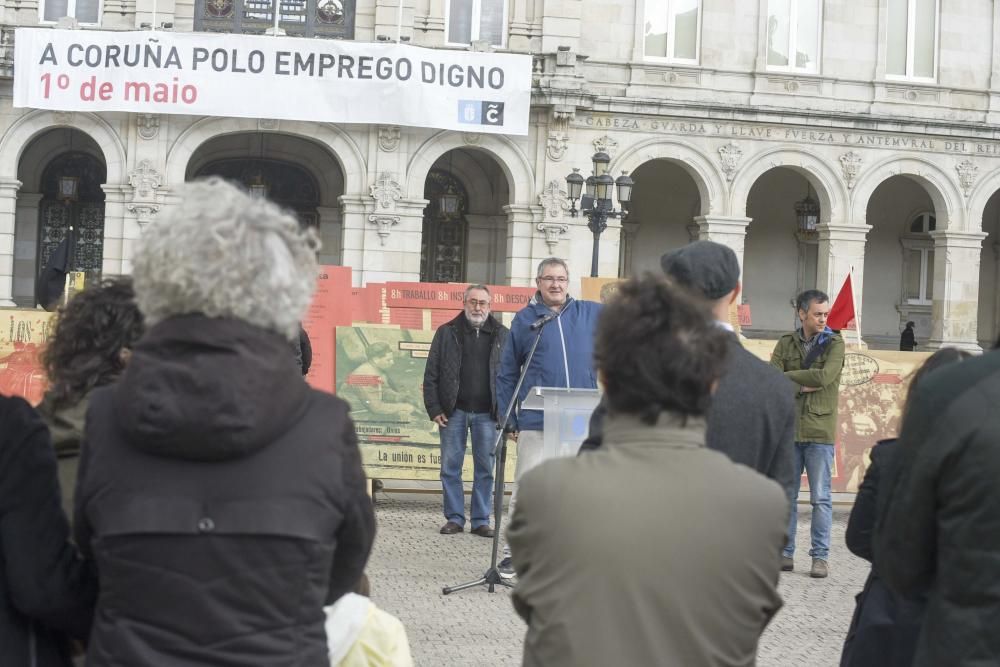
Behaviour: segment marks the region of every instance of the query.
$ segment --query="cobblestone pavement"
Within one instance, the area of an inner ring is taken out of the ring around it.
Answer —
[[[525,625],[514,612],[506,588],[490,594],[484,586],[443,596],[440,589],[480,577],[489,564],[491,541],[466,533],[444,537],[437,532],[444,519],[440,512],[440,496],[389,495],[380,493],[377,497],[378,536],[368,569],[376,604],[397,616],[406,626],[414,659],[418,667],[519,665]],[[797,572],[783,574],[780,588],[785,605],[772,621],[761,642],[758,663],[759,667],[824,667],[838,664],[841,647],[854,607],[854,595],[861,590],[868,564],[848,554],[843,538],[849,509],[835,507],[830,578],[816,581],[808,577],[808,505],[801,505],[796,558]]]

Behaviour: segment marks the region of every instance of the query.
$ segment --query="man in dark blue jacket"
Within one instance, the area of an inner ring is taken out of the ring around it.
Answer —
[[[529,470],[541,462],[543,417],[541,411],[517,409],[532,387],[597,388],[596,375],[593,364],[593,349],[594,333],[602,305],[592,302],[575,300],[568,295],[569,270],[565,260],[553,257],[541,261],[536,274],[537,293],[530,303],[516,315],[512,323],[508,342],[503,351],[496,387],[499,414],[503,415],[513,400],[516,406],[507,427],[518,444],[515,474],[515,483]],[[530,326],[549,316],[555,316],[542,330],[540,340],[518,395],[513,397],[513,391],[536,334]],[[509,549],[505,547],[504,558],[499,567],[501,576],[513,577],[513,569],[510,563]],[[516,496],[516,486],[509,510],[513,509]]]

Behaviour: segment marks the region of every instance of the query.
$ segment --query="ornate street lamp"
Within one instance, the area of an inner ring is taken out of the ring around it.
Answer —
[[[807,193],[805,199],[796,202],[794,206],[799,230],[803,232],[815,232],[819,221],[820,211],[819,204],[811,196],[811,188],[807,180]]]
[[[576,218],[581,211],[588,221],[587,225],[593,234],[593,243],[591,273],[592,277],[598,277],[598,264],[600,236],[607,227],[607,219],[612,218],[624,219],[627,215],[634,181],[624,172],[615,180],[608,172],[610,157],[607,153],[599,152],[592,157],[593,174],[585,179],[576,168],[566,178],[568,194],[571,204],[570,215]],[[617,197],[621,211],[613,210],[612,193],[617,188]],[[576,199],[580,199],[580,211],[576,207]]]
[[[445,217],[450,219],[456,217],[459,212],[459,207],[460,197],[449,183],[439,197],[438,201],[441,214]]]
[[[58,195],[60,200],[67,204],[78,200],[79,179],[79,177],[65,175],[58,178]]]

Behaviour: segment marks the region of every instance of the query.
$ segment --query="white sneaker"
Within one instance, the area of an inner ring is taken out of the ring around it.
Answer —
[[[511,557],[505,557],[498,565],[498,572],[502,579],[513,579],[516,575],[515,570],[514,570]]]

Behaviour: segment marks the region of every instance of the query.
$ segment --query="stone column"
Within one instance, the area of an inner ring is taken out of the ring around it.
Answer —
[[[619,252],[619,275],[623,277],[632,275],[632,260],[635,241],[641,227],[640,221],[627,217],[621,224],[621,232]]]
[[[322,207],[317,207],[318,223],[318,232],[322,245],[319,255],[320,264],[340,265],[343,263],[341,245],[343,234],[341,220],[342,211],[335,207]]]
[[[352,267],[354,285],[359,286],[370,282],[401,281],[419,281],[423,211],[427,204],[425,199],[399,199],[391,209],[375,209],[375,200],[367,196],[351,196],[345,195],[340,198],[343,209],[343,239],[342,243],[344,264]]]
[[[17,192],[21,185],[19,180],[1,180],[0,185],[0,307],[4,306],[11,307],[16,305],[12,299],[13,289],[14,243],[17,196]]]
[[[367,216],[374,208],[374,202],[369,196],[361,195],[343,195],[337,199],[341,205],[341,257],[343,266],[348,266],[352,268],[352,285],[357,287],[362,285],[362,263],[364,252],[364,243],[367,220]]]
[[[698,231],[698,240],[706,240],[716,242],[729,247],[736,253],[742,271],[744,263],[744,252],[747,227],[751,221],[750,217],[716,216],[698,216],[694,218]]]
[[[932,332],[926,346],[930,348],[938,348],[947,346],[974,351],[981,351],[977,337],[980,270],[982,243],[988,234],[981,232],[972,232],[943,230],[930,232],[935,244],[932,313]]]
[[[537,262],[549,255],[544,233],[536,229],[537,224],[542,222],[544,216],[543,209],[539,207],[520,205],[507,205],[502,209],[507,216],[507,260],[506,273],[510,285],[519,286],[533,286]],[[539,242],[539,248],[535,248],[536,238]]]
[[[993,317],[993,327],[991,343],[997,343],[1000,348],[1000,240],[997,240],[992,246],[994,257],[995,265]]]
[[[145,214],[137,210],[126,216],[126,197],[131,194],[132,188],[116,184],[105,184],[101,186],[105,193],[104,234],[102,257],[102,276],[107,277],[131,273],[131,259],[134,253],[134,244],[140,235],[138,216]]]
[[[814,231],[796,231],[795,236],[798,247],[798,258],[797,289],[799,293],[814,286],[816,282],[817,272],[817,263],[819,239],[818,233]]]
[[[827,293],[831,300],[835,300],[849,273],[853,270],[853,283],[856,313],[861,313],[861,335],[864,336],[863,299],[863,285],[866,236],[872,226],[862,225],[818,224],[817,229],[819,237],[816,288]]]
[[[16,203],[16,213],[13,276],[13,299],[15,303],[29,308],[34,304],[35,286],[35,279],[40,269],[38,262],[39,235],[40,229],[39,207],[43,194],[18,192]]]

